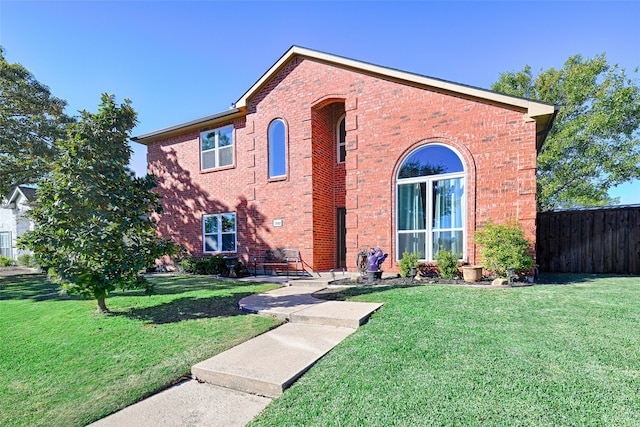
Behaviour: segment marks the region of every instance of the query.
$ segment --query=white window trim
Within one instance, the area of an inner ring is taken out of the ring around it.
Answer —
[[[1,249],[6,250],[6,254],[1,252],[0,253],[0,254],[9,258],[13,258],[13,247],[12,232],[10,231],[1,231],[0,234],[6,234],[8,237],[7,241],[9,246],[0,248]]]
[[[200,165],[202,171],[208,171],[223,168],[233,167],[235,164],[235,129],[233,125],[228,125],[220,127],[201,132],[199,137],[200,143]],[[230,165],[226,165],[220,166],[220,162],[219,131],[227,128],[231,128],[232,142],[230,146],[228,146],[232,152],[232,157],[233,161]],[[202,134],[211,132],[216,132],[215,143],[214,148],[206,150],[202,150]],[[215,166],[208,168],[203,168],[203,154],[211,152],[215,152]]]
[[[337,122],[336,129],[336,152],[337,156],[336,158],[338,164],[342,164],[346,162],[346,112],[340,116]],[[340,141],[340,125],[342,121],[345,121],[345,141]],[[345,159],[343,160],[340,159],[341,147],[345,147]]]
[[[425,258],[419,260],[423,262],[434,262],[433,245],[432,209],[430,204],[433,197],[433,188],[432,181],[452,179],[459,178],[463,179],[464,192],[461,200],[463,207],[463,225],[462,229],[463,235],[463,255],[460,261],[466,261],[468,256],[467,239],[467,230],[468,208],[467,202],[468,184],[467,172],[463,158],[457,150],[449,145],[438,143],[431,143],[422,145],[404,156],[399,166],[415,152],[427,146],[441,146],[451,150],[457,155],[461,162],[463,167],[463,172],[459,172],[435,175],[431,175],[424,177],[416,177],[399,179],[396,173],[395,184],[395,247],[400,248],[399,238],[400,234],[405,234],[417,232],[424,232],[426,236],[425,245]],[[412,230],[399,230],[399,198],[398,185],[403,184],[420,183],[426,181],[426,198],[429,202],[427,206],[426,229]],[[459,228],[435,229],[440,232],[459,230]],[[400,261],[402,255],[399,250],[396,250],[396,261]]]
[[[276,118],[269,123],[267,130],[267,156],[268,154],[267,171],[268,179],[276,180],[288,176],[288,150],[287,129],[287,125],[285,121],[281,118]],[[271,146],[270,133],[271,125],[277,121],[283,123],[284,129],[284,173],[279,175],[271,175],[270,165],[271,159]]]
[[[237,253],[237,214],[234,212],[224,212],[226,213],[212,214],[206,214],[202,215],[202,249],[203,253],[211,254],[214,253]],[[206,236],[216,236],[218,248],[222,248],[222,234],[234,234],[234,243],[235,251],[206,251]],[[233,233],[227,232],[223,233],[222,228],[222,221],[221,219],[223,215],[228,215],[230,214],[234,215],[235,223],[235,228]],[[218,233],[205,233],[205,219],[208,217],[216,217],[218,224]]]

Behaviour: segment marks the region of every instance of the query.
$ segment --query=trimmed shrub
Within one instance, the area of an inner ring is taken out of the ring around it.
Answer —
[[[33,255],[31,254],[26,253],[18,256],[17,260],[17,264],[18,266],[27,267],[37,268],[38,266]]]
[[[440,250],[436,253],[435,258],[438,268],[440,272],[440,276],[446,279],[453,279],[459,277],[458,260],[458,255],[451,252],[451,251],[440,248]]]
[[[201,275],[210,275],[229,274],[223,255],[216,255],[214,256],[204,257],[200,258],[188,257],[179,262],[179,266],[185,273]]]
[[[412,267],[419,267],[419,262],[420,254],[413,252],[404,251],[404,252],[400,261],[399,264],[400,273],[401,277],[407,277]]]
[[[533,269],[535,265],[534,259],[531,254],[531,244],[524,236],[524,232],[517,223],[511,223],[495,225],[490,221],[485,223],[483,229],[477,230],[474,235],[474,242],[482,246],[480,252],[484,265],[487,270],[492,271],[500,277],[506,278],[509,274],[509,269],[513,269],[515,273],[525,274]]]
[[[14,265],[14,260],[10,258],[0,255],[0,267],[9,267]]]

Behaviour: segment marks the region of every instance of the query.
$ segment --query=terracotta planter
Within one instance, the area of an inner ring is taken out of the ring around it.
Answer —
[[[463,274],[463,278],[465,282],[478,282],[482,280],[482,276],[483,266],[463,266],[462,268]]]

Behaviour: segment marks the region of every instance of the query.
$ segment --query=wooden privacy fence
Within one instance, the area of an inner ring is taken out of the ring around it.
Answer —
[[[640,275],[640,206],[622,206],[607,208],[538,213],[537,224],[537,262],[541,272],[598,273],[611,274],[629,274]]]

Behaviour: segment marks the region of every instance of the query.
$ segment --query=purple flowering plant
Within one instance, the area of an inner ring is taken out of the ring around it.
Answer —
[[[385,261],[388,256],[388,253],[383,253],[380,247],[370,250],[368,258],[369,266],[369,271],[374,271],[372,272],[380,271],[381,264]]]

